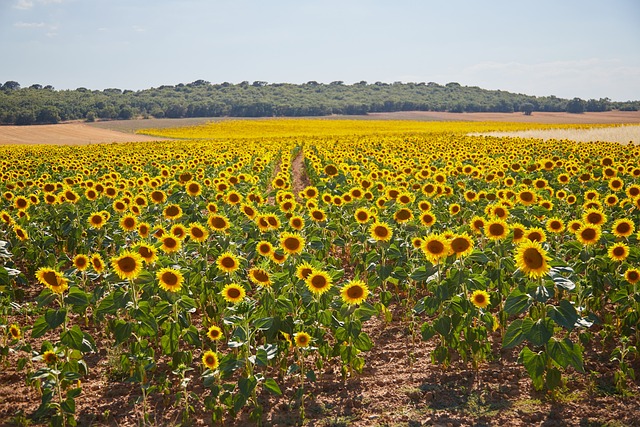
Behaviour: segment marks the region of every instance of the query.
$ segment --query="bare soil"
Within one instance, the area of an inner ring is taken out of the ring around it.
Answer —
[[[141,135],[126,134],[121,132],[93,127],[86,124],[74,122],[50,125],[16,126],[0,126],[0,145],[37,144],[72,145],[83,145],[101,143],[126,142],[139,141],[150,141],[162,139],[160,138]]]

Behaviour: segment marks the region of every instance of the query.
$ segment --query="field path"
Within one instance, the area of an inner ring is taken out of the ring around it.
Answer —
[[[128,142],[141,141],[152,141],[164,139],[164,138],[145,136],[94,127],[81,123],[64,123],[52,125],[12,126],[0,126],[0,145],[37,144],[76,145],[83,145],[99,143]]]
[[[304,161],[304,148],[302,146],[295,157],[292,161],[291,167],[292,169],[292,190],[296,199],[300,202],[299,194],[305,187],[309,185],[309,179],[307,175],[305,166]]]

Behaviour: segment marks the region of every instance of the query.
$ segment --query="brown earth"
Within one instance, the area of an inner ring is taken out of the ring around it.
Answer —
[[[521,113],[458,113],[425,111],[427,112],[414,111],[410,112],[374,113],[362,117],[373,119],[388,120],[463,121],[483,122],[487,121],[562,124],[605,124],[640,123],[640,111],[624,111],[590,112],[579,114],[574,114],[559,112],[534,112],[529,117]]]
[[[82,145],[100,143],[127,142],[138,141],[152,141],[162,139],[162,138],[139,135],[127,134],[122,132],[94,127],[81,123],[74,122],[51,125],[17,126],[0,126],[0,145],[35,144],[76,145]]]

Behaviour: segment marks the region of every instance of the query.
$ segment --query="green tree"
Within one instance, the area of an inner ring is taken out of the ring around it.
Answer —
[[[569,113],[578,114],[584,113],[586,105],[585,101],[581,99],[576,97],[571,100],[567,103],[566,111]]]
[[[523,115],[532,115],[532,113],[534,109],[534,105],[532,103],[526,102],[528,103],[525,103],[520,106],[520,110],[525,114]]]

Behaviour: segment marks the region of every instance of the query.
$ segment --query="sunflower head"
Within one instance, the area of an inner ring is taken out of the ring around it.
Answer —
[[[628,237],[632,235],[635,229],[635,225],[633,221],[625,218],[620,218],[613,223],[612,229],[612,233],[617,237]]]
[[[42,356],[42,360],[48,365],[54,365],[58,362],[58,358],[57,354],[53,351],[52,350],[48,350],[44,352]]]
[[[224,252],[217,257],[216,263],[219,269],[227,273],[232,273],[236,271],[239,267],[239,261],[238,257],[233,254],[229,252]]]
[[[89,267],[90,261],[88,256],[83,254],[79,254],[74,257],[73,262],[73,263],[75,267],[78,271],[84,271]]]
[[[22,332],[19,326],[15,324],[11,324],[9,328],[9,336],[14,340],[19,340],[22,336]]]
[[[235,304],[240,302],[244,300],[246,293],[245,289],[241,286],[237,284],[232,283],[225,286],[222,291],[221,294],[225,300],[229,303]]]
[[[254,267],[249,270],[249,280],[255,284],[262,287],[266,287],[272,285],[271,279],[269,273],[265,270],[260,268]]]
[[[432,263],[436,264],[442,259],[447,257],[451,248],[449,242],[442,236],[438,234],[433,234],[423,238],[423,242],[421,248],[427,259]]]
[[[304,348],[309,346],[311,342],[311,337],[308,333],[304,332],[299,332],[294,334],[294,340],[296,347]]]
[[[374,222],[370,228],[370,234],[373,239],[377,241],[389,241],[392,237],[393,233],[390,227],[386,223],[382,222]]]
[[[548,257],[545,249],[536,241],[526,240],[517,247],[515,258],[516,264],[522,271],[530,277],[535,278],[541,277],[549,273],[550,267],[547,262],[550,258]]]
[[[631,284],[635,284],[639,282],[640,282],[640,269],[635,268],[631,268],[626,270],[624,276],[626,281],[630,283]]]
[[[629,246],[623,243],[619,242],[611,246],[608,250],[608,255],[611,260],[616,261],[622,261],[626,259],[629,255]]]
[[[473,241],[467,233],[462,234],[454,235],[452,239],[449,241],[450,249],[456,256],[458,258],[465,256],[469,254],[473,251]]]
[[[500,219],[493,219],[484,224],[484,230],[485,234],[489,239],[494,240],[500,240],[505,239],[509,231],[509,228],[506,222]]]
[[[305,283],[310,292],[316,295],[321,295],[326,292],[330,289],[332,285],[332,281],[330,276],[326,272],[319,270],[314,269],[306,278]]]
[[[261,240],[256,246],[256,250],[260,255],[265,256],[269,256],[274,249],[272,244],[265,240]]]
[[[354,279],[346,284],[341,290],[340,292],[343,302],[350,305],[360,304],[365,301],[369,293],[368,286],[362,281]]]
[[[137,252],[124,251],[120,256],[112,258],[111,264],[116,274],[122,279],[135,279],[140,273],[142,269],[142,259]]]
[[[39,282],[53,292],[58,294],[62,294],[68,287],[68,280],[59,272],[53,269],[46,267],[41,267],[36,273],[36,277]]]
[[[216,341],[219,340],[223,337],[223,333],[221,328],[216,325],[212,325],[212,326],[208,328],[207,335],[212,341]]]
[[[219,366],[219,362],[217,354],[215,352],[208,350],[210,351],[205,351],[202,357],[202,362],[206,367],[212,371],[216,370]]]
[[[483,309],[490,305],[490,298],[489,294],[485,291],[481,290],[475,290],[471,295],[469,299],[477,308]]]
[[[280,241],[280,246],[285,253],[292,255],[301,253],[304,248],[305,240],[302,236],[297,233],[288,233],[286,232],[281,234]]]
[[[180,271],[167,267],[163,268],[156,273],[156,277],[159,283],[160,288],[168,292],[177,292],[181,289],[183,281],[183,276]]]

